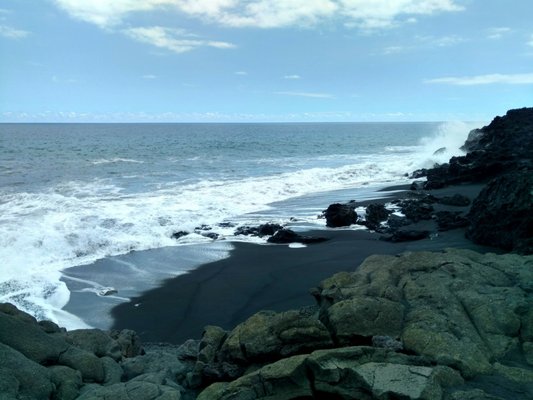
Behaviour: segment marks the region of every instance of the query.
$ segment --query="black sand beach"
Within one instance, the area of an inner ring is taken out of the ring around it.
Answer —
[[[430,238],[413,242],[394,243],[378,240],[381,235],[365,230],[329,229],[309,232],[305,235],[328,237],[328,241],[301,248],[291,248],[286,245],[259,245],[236,242],[229,258],[207,264],[178,277],[168,280],[160,287],[149,291],[127,303],[123,303],[112,309],[115,329],[129,328],[135,330],[144,341],[180,343],[190,338],[199,339],[205,325],[216,325],[229,330],[260,310],[280,311],[314,305],[309,289],[315,287],[323,280],[337,272],[355,270],[364,259],[373,254],[394,255],[406,251],[429,250],[441,250],[449,247],[474,249],[481,252],[494,251],[489,248],[476,245],[465,239],[463,228],[436,234]],[[435,196],[447,196],[459,193],[474,199],[481,189],[481,184],[452,186],[430,192]],[[413,229],[428,229],[435,221],[423,221],[413,225]],[[461,210],[461,207],[439,206],[443,209]],[[399,198],[409,192],[395,192],[394,197]],[[389,197],[369,202],[390,202]]]

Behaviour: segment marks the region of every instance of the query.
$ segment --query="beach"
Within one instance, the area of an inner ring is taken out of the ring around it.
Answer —
[[[381,235],[365,229],[351,230],[341,228],[309,231],[305,235],[328,238],[325,242],[299,247],[284,245],[242,243],[236,242],[228,257],[196,268],[174,278],[165,280],[163,284],[114,307],[111,312],[114,329],[130,328],[136,331],[144,341],[181,343],[190,338],[199,339],[206,325],[216,325],[229,330],[260,310],[282,311],[316,305],[309,289],[317,286],[321,281],[340,271],[354,271],[368,256],[376,254],[395,255],[407,251],[429,250],[439,251],[449,247],[474,249],[481,252],[496,251],[492,248],[476,245],[464,238],[464,228],[439,233],[430,238],[418,241],[395,243],[380,240]],[[473,184],[450,187],[430,192],[436,196],[449,196],[455,194],[462,194],[472,199],[479,193],[483,185]],[[82,309],[87,299],[81,294],[73,292],[70,302],[65,309],[82,316],[88,311]],[[409,193],[404,185],[402,192],[398,187],[383,190],[390,195],[382,199],[362,202],[358,205],[364,206],[370,203],[386,203]],[[433,221],[423,221],[413,225],[414,229],[435,229]],[[446,207],[442,209],[464,210],[464,207]],[[167,248],[164,256],[167,262],[171,262]],[[179,249],[175,249],[175,257],[179,257]],[[157,260],[157,251],[151,255]]]

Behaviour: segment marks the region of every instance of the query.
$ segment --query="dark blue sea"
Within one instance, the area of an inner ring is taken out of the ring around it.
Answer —
[[[376,197],[376,190],[407,181],[405,174],[419,168],[447,161],[451,155],[460,154],[459,148],[470,130],[481,124],[447,123],[190,124],[0,124],[0,302],[11,302],[39,318],[47,318],[69,325],[68,320],[60,310],[68,301],[70,293],[62,278],[69,267],[91,264],[103,259],[136,251],[182,245],[185,259],[188,248],[213,242],[199,226],[219,235],[217,251],[203,251],[205,261],[224,256],[234,240],[261,240],[232,235],[237,226],[272,222],[324,229],[325,222],[316,216],[331,202],[352,199],[359,200]],[[179,239],[171,238],[178,230],[192,233]],[[447,148],[435,156],[436,149]]]

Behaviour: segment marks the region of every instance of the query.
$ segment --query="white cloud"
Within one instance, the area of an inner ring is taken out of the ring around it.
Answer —
[[[146,74],[142,76],[142,78],[148,80],[152,80],[157,78],[157,76],[153,74]]]
[[[530,37],[529,42],[528,40],[527,45],[533,47],[533,33]]]
[[[301,76],[297,74],[292,74],[290,75],[286,75],[282,78],[284,79],[291,80],[297,80],[301,79]]]
[[[512,29],[508,27],[494,27],[496,28],[492,28],[488,29],[487,34],[488,32],[487,38],[490,39],[494,40],[501,39],[503,36],[512,32]]]
[[[279,91],[274,94],[292,96],[302,97],[315,98],[332,99],[335,97],[331,94],[325,93],[303,92],[283,91]]]
[[[235,75],[241,76],[245,76],[249,74],[245,71],[237,71],[236,70]]]
[[[178,54],[190,51],[199,47],[210,47],[226,49],[235,47],[235,45],[226,42],[201,40],[194,35],[189,34],[182,30],[169,28],[158,26],[141,27],[125,29],[122,32],[133,39],[143,43],[147,43],[160,48],[163,48]]]
[[[492,74],[463,77],[445,77],[425,80],[425,83],[436,84],[447,84],[465,86],[496,84],[533,84],[533,73],[527,73],[523,74]]]
[[[9,26],[4,25],[0,25],[0,36],[2,36],[11,39],[19,39],[27,37],[30,33],[29,31],[22,30],[13,28]]]
[[[457,35],[440,36],[440,37],[433,36],[416,36],[415,39],[421,43],[429,45],[431,47],[447,47],[452,46],[465,41],[465,39]]]
[[[447,36],[415,36],[411,44],[405,45],[393,45],[384,48],[381,53],[377,53],[375,54],[392,55],[410,52],[421,49],[430,49],[453,46],[466,41],[467,40],[457,35],[449,35]]]
[[[296,0],[141,0],[137,0],[55,0],[56,4],[74,17],[97,25],[103,28],[107,28],[121,24],[128,14],[156,11],[174,12],[224,26],[271,28],[293,26],[307,26],[316,25],[329,19],[337,19],[349,26],[370,30],[389,28],[399,24],[416,22],[415,16],[428,15],[444,12],[462,11],[463,7],[458,4],[459,0]]]
[[[463,7],[457,4],[455,0],[375,0],[371,1],[365,0],[339,0],[342,7],[342,14],[346,15],[351,20],[348,24],[363,28],[373,30],[393,27],[402,21],[408,23],[417,22],[413,15],[429,15],[442,12],[462,11]]]
[[[395,54],[399,54],[405,52],[407,48],[403,46],[388,46],[383,50],[382,54],[387,55]]]

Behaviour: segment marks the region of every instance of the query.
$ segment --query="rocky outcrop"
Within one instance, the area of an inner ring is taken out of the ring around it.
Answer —
[[[185,370],[184,363],[179,361],[176,355],[163,354],[145,355],[137,335],[132,331],[113,332],[109,333],[95,329],[74,330],[68,332],[49,321],[38,322],[28,314],[7,303],[1,303],[0,308],[0,398],[5,399],[37,400],[53,399],[64,400],[85,399],[128,399],[151,400],[180,399],[185,391],[178,383],[178,372]]]
[[[426,170],[418,171],[412,177],[427,176],[427,181],[423,185],[425,189],[436,189],[452,184],[467,182],[484,182],[503,174],[525,169],[529,171],[533,170],[533,154],[531,150],[533,146],[533,108],[522,108],[508,111],[504,117],[496,117],[489,125],[471,132],[463,148],[468,153],[464,156],[452,157],[448,163]]]
[[[98,330],[65,331],[51,323],[41,322],[7,304],[0,305],[0,391],[5,399],[143,399],[151,400],[184,399],[274,399],[315,398],[383,400],[390,399],[448,400],[457,399],[530,399],[533,395],[533,267],[533,256],[481,254],[472,251],[448,249],[444,252],[405,253],[399,256],[371,256],[354,272],[341,272],[327,279],[311,291],[318,306],[279,313],[263,310],[229,331],[209,325],[200,341],[189,340],[180,346],[150,344],[143,352],[138,339],[132,331],[106,333]],[[40,341],[52,345],[48,351],[41,349]]]
[[[507,250],[515,250],[524,254],[533,254],[533,174],[529,172],[518,172],[501,176],[490,181],[475,200],[468,215],[471,225],[467,232],[467,237],[476,243],[494,246]]]
[[[404,398],[409,399],[445,399],[462,398],[456,393],[476,393],[497,398],[526,399],[533,394],[530,376],[533,341],[533,268],[533,258],[514,255],[483,255],[471,251],[450,249],[440,253],[407,253],[398,257],[388,256],[371,256],[353,273],[341,272],[326,280],[312,292],[320,306],[318,311],[282,313],[265,312],[257,314],[230,332],[219,332],[206,341],[210,356],[202,361],[203,366],[212,362],[224,363],[227,370],[233,364],[240,375],[224,378],[229,382],[216,382],[201,392],[199,399],[323,398],[354,399]],[[492,383],[486,387],[480,384],[486,378]],[[511,393],[512,397],[500,397],[502,393]],[[198,368],[199,382],[204,369]]]
[[[275,234],[275,233],[283,228],[281,225],[272,223],[266,223],[256,227],[244,226],[238,227],[235,231],[234,235],[249,235],[262,237],[267,236],[271,236]]]
[[[326,225],[329,227],[340,227],[349,226],[357,222],[357,214],[355,211],[355,202],[351,202],[344,204],[336,203],[329,205],[327,209],[322,212],[326,220]]]

